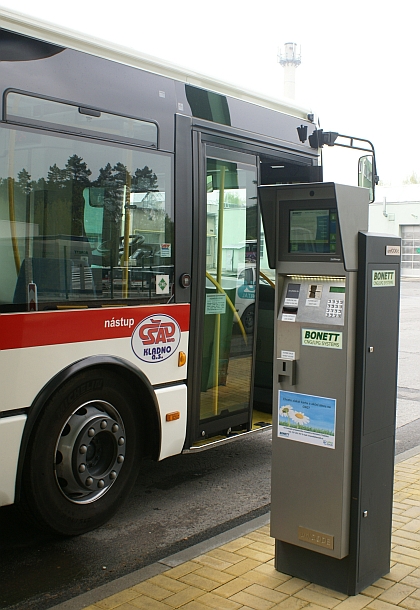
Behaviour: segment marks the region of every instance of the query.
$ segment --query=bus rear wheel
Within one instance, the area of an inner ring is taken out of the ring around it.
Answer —
[[[127,382],[110,370],[94,369],[77,375],[63,385],[46,404],[31,437],[25,461],[22,491],[26,508],[43,528],[64,535],[77,535],[96,528],[110,519],[129,492],[135,480],[141,451],[141,432],[138,415],[134,411],[135,397]]]

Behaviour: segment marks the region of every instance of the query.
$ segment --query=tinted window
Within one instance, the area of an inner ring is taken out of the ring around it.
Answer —
[[[185,85],[187,99],[190,105],[192,115],[196,117],[226,125],[231,125],[231,122],[229,108],[226,96],[220,94],[195,87],[191,85]]]
[[[39,309],[60,306],[118,304],[132,298],[144,302],[166,302],[170,297],[173,278],[173,242],[171,156],[138,149],[131,149],[35,132],[1,129],[0,137],[0,305],[4,311],[9,308],[25,310],[36,292]]]
[[[53,126],[61,126],[67,131],[74,133],[98,135],[99,133],[109,137],[114,140],[140,144],[157,148],[158,131],[155,123],[108,113],[86,107],[69,104],[9,91],[6,98],[6,119],[15,122],[44,127]]]

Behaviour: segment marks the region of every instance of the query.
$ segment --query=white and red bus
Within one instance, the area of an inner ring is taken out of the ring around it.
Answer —
[[[257,185],[322,180],[319,151],[308,140],[316,129],[313,114],[305,109],[267,99],[145,57],[1,10],[0,18],[0,87],[1,91],[0,170],[0,506],[21,502],[40,525],[69,536],[90,530],[110,518],[134,482],[143,456],[159,460],[187,451],[197,451],[263,428],[270,423],[273,287],[265,268],[264,243],[257,202]]]

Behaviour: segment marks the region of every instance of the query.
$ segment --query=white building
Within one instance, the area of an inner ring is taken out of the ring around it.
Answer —
[[[420,277],[420,184],[412,184],[396,187],[386,187],[380,186],[376,187],[375,202],[369,205],[369,231],[376,233],[399,235],[402,239],[402,257],[401,272],[403,276],[415,276]]]

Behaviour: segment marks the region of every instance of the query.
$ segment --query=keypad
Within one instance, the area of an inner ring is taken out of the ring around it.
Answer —
[[[343,301],[339,299],[329,299],[327,303],[326,313],[326,317],[333,318],[340,318],[342,317],[343,309]]]

